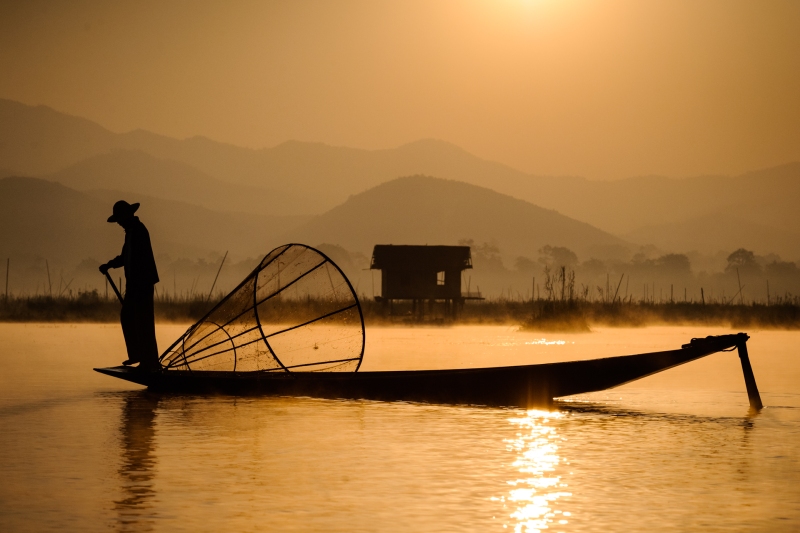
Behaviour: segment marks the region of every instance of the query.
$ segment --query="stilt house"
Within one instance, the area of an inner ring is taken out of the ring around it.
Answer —
[[[412,300],[412,313],[420,318],[424,318],[426,302],[428,311],[432,313],[435,301],[443,301],[445,309],[445,316],[453,318],[465,298],[461,289],[462,271],[472,268],[470,248],[465,246],[379,245],[375,245],[373,252],[370,269],[381,270],[381,296],[376,299],[384,303],[388,311],[392,312],[392,302],[396,300]]]

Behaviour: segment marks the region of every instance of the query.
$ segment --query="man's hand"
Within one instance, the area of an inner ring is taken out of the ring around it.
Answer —
[[[109,267],[107,264],[103,264],[99,266],[99,270],[102,274],[106,275],[109,269]]]

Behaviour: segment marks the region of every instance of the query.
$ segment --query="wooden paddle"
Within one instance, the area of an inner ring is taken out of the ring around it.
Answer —
[[[104,274],[110,284],[120,303],[123,304],[123,298],[121,294],[110,276],[107,271]]]

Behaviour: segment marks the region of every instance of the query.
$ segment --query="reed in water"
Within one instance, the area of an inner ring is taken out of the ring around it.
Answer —
[[[631,298],[592,301],[574,292],[571,299],[567,288],[564,299],[558,298],[540,298],[529,300],[499,298],[468,302],[459,307],[456,320],[444,320],[444,304],[436,301],[421,321],[412,312],[410,303],[396,303],[390,315],[380,303],[365,297],[360,300],[367,325],[416,324],[517,324],[526,329],[557,331],[589,331],[592,326],[613,327],[645,326],[651,324],[723,325],[738,328],[800,329],[800,298],[789,295],[766,302],[732,303],[719,301],[711,302],[656,302]],[[119,303],[114,299],[105,297],[96,291],[87,291],[59,296],[18,296],[0,297],[0,322],[117,322],[119,318]],[[187,323],[197,321],[220,300],[222,293],[211,297],[196,295],[161,296],[154,301],[157,322]],[[281,302],[280,311],[287,320],[314,302],[287,299]]]

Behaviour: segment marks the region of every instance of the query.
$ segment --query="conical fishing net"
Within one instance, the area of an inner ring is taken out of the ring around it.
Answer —
[[[160,358],[165,369],[200,371],[292,371],[357,371],[363,356],[365,338],[361,308],[352,286],[339,268],[321,252],[305,245],[289,244],[277,248],[268,254],[250,275],[203,318],[184,333]]]

